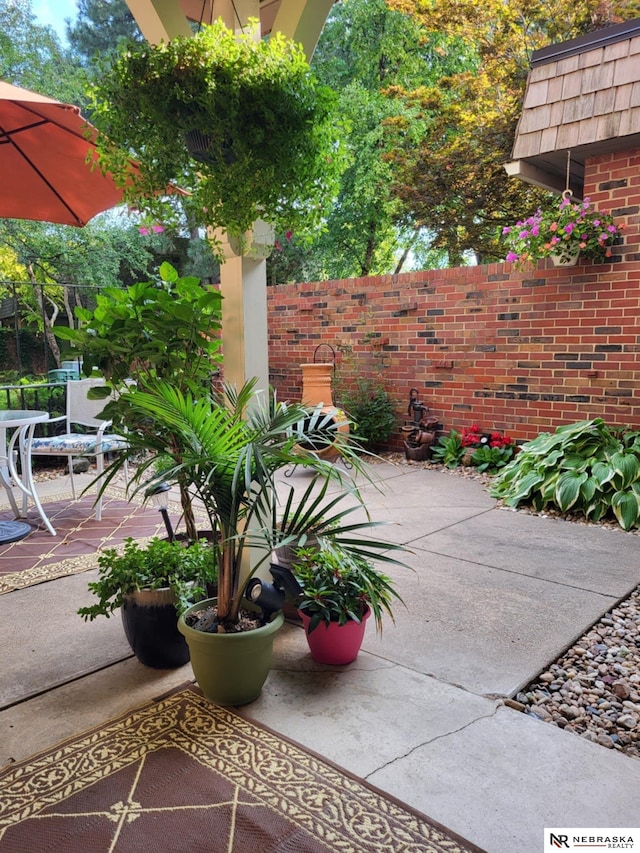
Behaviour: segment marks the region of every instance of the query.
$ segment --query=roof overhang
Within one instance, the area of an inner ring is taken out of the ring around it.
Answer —
[[[570,155],[568,183],[575,198],[583,197],[585,164],[588,159],[610,153],[640,147],[640,126],[633,97],[625,104],[625,90],[640,84],[640,61],[635,54],[640,37],[640,18],[610,26],[562,43],[548,46],[533,53],[530,72],[512,154],[514,160],[504,165],[508,175],[553,192],[561,192],[567,187],[567,151]],[[623,44],[626,40],[632,45],[631,54],[627,57]],[[594,114],[594,103],[594,92],[601,105]],[[619,69],[615,64],[618,59],[625,66]]]
[[[192,33],[191,21],[209,23],[220,18],[229,26],[238,26],[238,17],[245,24],[249,17],[259,17],[262,36],[277,31],[302,45],[309,60],[312,56],[323,27],[335,0],[125,0],[146,40],[153,44],[168,40],[179,35],[188,35]]]

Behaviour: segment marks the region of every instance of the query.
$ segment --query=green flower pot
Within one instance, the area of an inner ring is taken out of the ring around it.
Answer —
[[[197,682],[206,698],[219,705],[237,706],[249,703],[259,696],[271,668],[273,643],[275,635],[284,623],[284,617],[281,611],[277,612],[267,625],[250,631],[231,634],[212,634],[195,630],[186,624],[186,618],[193,612],[215,605],[217,599],[207,599],[192,606],[181,615],[178,622],[178,629],[185,638],[189,647],[192,668]]]

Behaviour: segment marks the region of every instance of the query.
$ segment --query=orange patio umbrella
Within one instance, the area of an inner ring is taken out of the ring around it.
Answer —
[[[122,193],[110,175],[103,175],[97,165],[92,171],[86,158],[98,159],[92,144],[98,131],[82,117],[79,108],[0,81],[0,218],[17,218],[80,226],[84,226],[93,216],[122,202]]]

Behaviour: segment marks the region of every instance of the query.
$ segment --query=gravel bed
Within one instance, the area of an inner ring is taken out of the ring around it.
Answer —
[[[585,635],[523,691],[516,695],[516,701],[509,704],[544,721],[580,735],[607,748],[618,750],[636,758],[640,758],[640,589],[636,589],[631,596],[606,613]]]
[[[640,585],[630,596],[611,609],[572,646],[513,699],[506,700],[509,706],[563,729],[572,732],[606,748],[616,750],[640,760]],[[494,478],[465,467],[450,469],[428,462],[407,461],[402,454],[387,454],[385,458],[398,464],[436,469],[458,476],[479,480],[488,486]],[[553,510],[538,513],[527,507],[515,509],[502,507],[505,511],[524,512],[582,525],[593,525],[581,516],[564,515]],[[623,531],[613,519],[596,523],[618,535],[639,536],[640,530]]]

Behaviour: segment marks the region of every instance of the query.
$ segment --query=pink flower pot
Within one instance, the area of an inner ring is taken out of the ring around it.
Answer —
[[[298,611],[304,627],[310,651],[313,659],[320,663],[334,665],[342,665],[350,663],[357,657],[363,641],[366,627],[366,621],[371,613],[368,607],[360,623],[351,620],[341,626],[337,622],[321,623],[309,634],[308,627],[311,621],[305,612]]]

